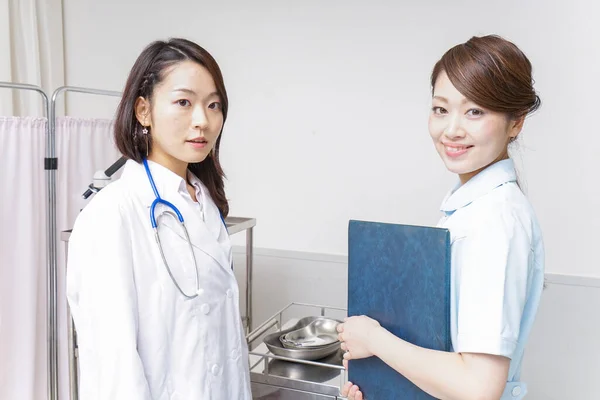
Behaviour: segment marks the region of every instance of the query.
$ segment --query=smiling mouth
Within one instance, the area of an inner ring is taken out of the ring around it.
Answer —
[[[444,145],[446,152],[451,153],[458,153],[466,151],[468,149],[474,147],[472,146],[450,146]]]
[[[450,158],[456,159],[461,157],[467,153],[469,149],[473,147],[472,145],[460,146],[462,145],[455,145],[443,144],[444,148],[445,155]]]

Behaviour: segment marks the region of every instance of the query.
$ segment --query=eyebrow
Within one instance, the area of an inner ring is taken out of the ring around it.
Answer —
[[[441,96],[433,96],[433,99],[436,100],[446,103],[450,103],[449,102],[445,97]],[[470,102],[470,100],[466,98],[464,98],[461,100],[461,104],[465,104]]]
[[[194,90],[187,88],[177,88],[172,91],[174,92],[182,92],[187,93],[192,95],[197,96],[197,94]],[[219,97],[219,93],[215,91],[207,95],[206,98],[215,97]]]
[[[191,94],[196,95],[196,92],[190,89],[186,88],[176,88],[178,89],[174,89],[173,92],[182,92]]]

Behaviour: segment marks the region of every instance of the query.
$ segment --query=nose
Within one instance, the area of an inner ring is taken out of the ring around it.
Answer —
[[[203,130],[207,129],[209,124],[208,117],[207,113],[206,112],[202,106],[199,106],[194,109],[194,111],[192,115],[192,123],[193,127],[198,129],[202,131]]]
[[[453,115],[455,116],[450,116],[446,119],[447,123],[443,132],[445,136],[451,139],[455,139],[460,138],[465,136],[464,132],[461,126],[461,120],[459,115]]]

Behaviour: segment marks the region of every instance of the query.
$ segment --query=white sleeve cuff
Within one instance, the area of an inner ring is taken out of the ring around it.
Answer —
[[[500,336],[487,337],[465,334],[459,334],[457,338],[457,343],[454,349],[455,352],[460,353],[479,353],[497,355],[512,358],[512,355],[517,346],[517,342],[512,340],[506,339]]]

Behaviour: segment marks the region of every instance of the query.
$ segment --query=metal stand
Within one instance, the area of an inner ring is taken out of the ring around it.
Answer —
[[[56,177],[57,161],[55,153],[55,138],[54,131],[49,128],[49,122],[46,126],[46,144],[44,166],[46,172],[47,220],[47,243],[46,247],[47,267],[46,276],[47,284],[46,288],[48,300],[47,307],[47,337],[48,351],[47,355],[48,375],[48,400],[58,400],[58,341],[56,325],[57,305],[55,296],[57,288],[56,282],[57,270],[56,210]],[[34,85],[5,82],[0,82],[0,87],[5,88],[38,92],[42,97],[44,104],[45,117],[49,119],[50,111],[48,97],[40,87]]]
[[[243,322],[247,335],[252,329],[252,291],[253,269],[253,229],[256,224],[256,220],[253,218],[227,217],[225,221],[230,235],[246,230],[246,314],[243,318]]]
[[[291,303],[268,319],[246,337],[248,346],[252,349],[249,354],[251,383],[254,399],[309,400],[327,400],[340,399],[341,390],[347,379],[347,372],[342,364],[342,354],[341,349],[335,354],[318,361],[308,361],[278,356],[271,353],[262,340],[269,333],[282,331],[293,325],[295,320],[309,316],[325,316],[336,319],[341,320],[347,315],[346,309],[326,306],[300,303]]]

